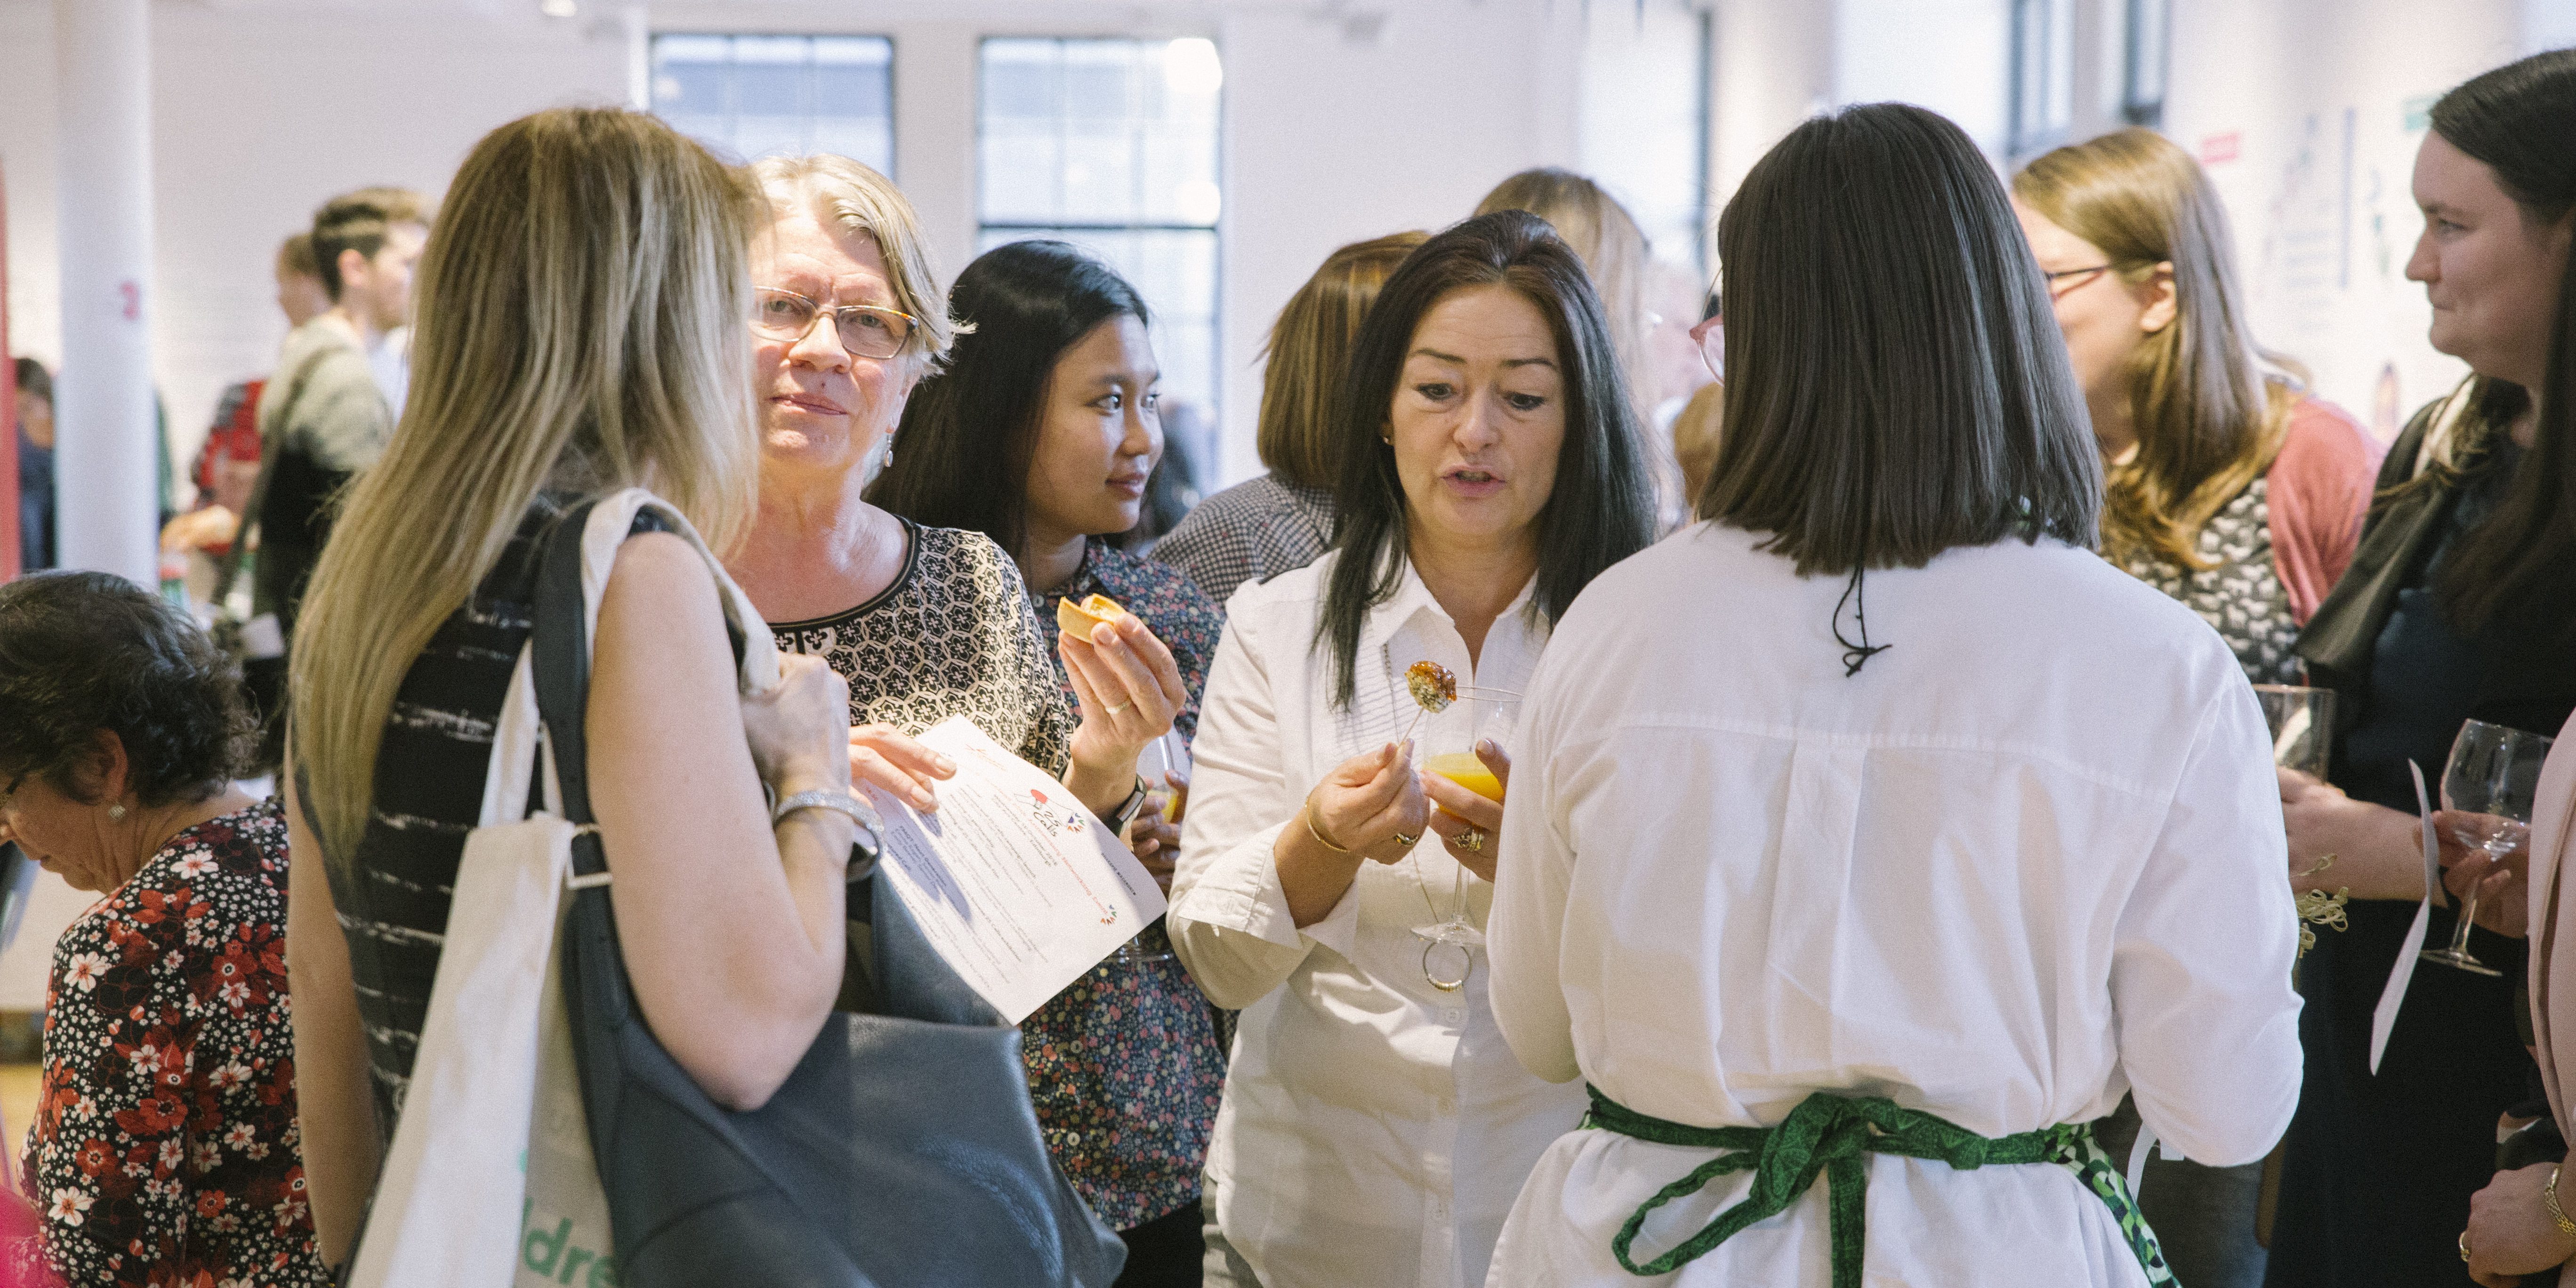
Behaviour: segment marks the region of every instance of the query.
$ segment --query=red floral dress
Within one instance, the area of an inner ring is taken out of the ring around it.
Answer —
[[[69,1285],[183,1285],[187,1288],[297,1288],[328,1283],[315,1246],[299,1149],[284,941],[287,829],[274,800],[186,829],[66,931],[56,945],[46,1020],[43,1089],[25,1160],[26,1191],[43,1219],[42,1252]]]

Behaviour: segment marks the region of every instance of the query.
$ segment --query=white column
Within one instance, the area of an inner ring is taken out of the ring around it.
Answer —
[[[54,0],[59,99],[57,173],[62,319],[62,368],[56,383],[58,531],[63,566],[115,572],[149,588],[157,584],[158,453],[149,322],[153,300],[148,0]]]

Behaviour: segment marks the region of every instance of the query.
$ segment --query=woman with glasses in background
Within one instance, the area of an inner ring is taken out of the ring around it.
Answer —
[[[2350,563],[2382,450],[2341,410],[2303,393],[2304,371],[2251,341],[2224,208],[2199,165],[2179,146],[2146,129],[2127,129],[2046,153],[2013,179],[2013,205],[2044,276],[2103,460],[2102,553],[2110,562],[2192,608],[2220,633],[2254,683],[2298,684],[2304,671],[2291,645],[2325,594]],[[2264,1277],[2265,1253],[2255,1234],[2262,1165],[2217,1170],[2179,1159],[2150,1160],[2140,1200],[2179,1279],[2195,1288],[2254,1288]],[[2107,1147],[2124,1152],[2138,1132],[2137,1109],[2125,1100],[2105,1131]]]

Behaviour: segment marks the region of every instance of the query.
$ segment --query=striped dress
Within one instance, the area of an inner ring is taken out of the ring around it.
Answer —
[[[403,680],[391,708],[376,761],[369,817],[353,863],[328,863],[334,903],[349,949],[361,1018],[367,1034],[378,1131],[389,1142],[403,1102],[439,959],[457,871],[467,836],[479,818],[495,727],[518,654],[531,636],[540,542],[565,499],[540,496],[494,567],[465,604],[441,625]],[[649,512],[639,515],[631,532],[660,530],[666,525]]]

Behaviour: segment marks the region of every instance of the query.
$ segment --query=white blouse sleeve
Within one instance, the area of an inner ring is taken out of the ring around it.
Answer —
[[[1288,782],[1270,677],[1237,622],[1229,622],[1221,638],[1203,693],[1190,794],[1166,926],[1181,963],[1212,1001],[1228,1009],[1246,1008],[1286,981],[1317,942],[1331,942],[1336,924],[1347,933],[1358,903],[1349,893],[1326,920],[1302,931],[1296,925],[1275,865],[1274,845],[1304,796],[1299,785]]]
[[[1581,1075],[1559,968],[1574,855],[1560,825],[1565,813],[1556,773],[1562,723],[1553,719],[1546,690],[1551,669],[1544,660],[1533,679],[1517,744],[1535,752],[1515,767],[1499,837],[1495,890],[1488,918],[1489,1002],[1501,1032],[1523,1067],[1542,1080],[1561,1084]]]
[[[2240,683],[2226,687],[2206,711],[2161,831],[2117,924],[2111,979],[2118,1048],[2144,1122],[2190,1159],[2211,1166],[2237,1166],[2263,1158],[2285,1131],[2296,1107],[2304,1066],[2297,1028],[2300,1001],[2290,985],[2298,938],[2277,784],[2263,719],[2251,692]]]

